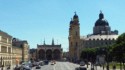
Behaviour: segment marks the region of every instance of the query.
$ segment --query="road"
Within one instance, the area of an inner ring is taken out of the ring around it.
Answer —
[[[56,64],[55,65],[51,65],[51,63],[50,63],[47,65],[41,66],[41,69],[35,69],[35,67],[31,69],[34,70],[76,70],[76,68],[80,67],[78,66],[80,65],[69,62],[56,62]],[[103,68],[99,66],[95,66],[94,69],[95,70],[103,70],[103,69]],[[86,65],[84,66],[85,68],[86,66],[87,70],[91,70],[91,66],[89,64],[88,69]],[[117,69],[115,70],[119,70],[121,69]],[[106,70],[106,69],[105,67],[104,70]],[[112,70],[111,68],[110,70]]]
[[[80,65],[68,62],[56,62],[57,63],[53,65],[52,66],[50,62],[48,65],[41,66],[41,69],[35,69],[35,67],[31,70],[75,70],[76,67],[80,67],[78,66]]]
[[[74,70],[80,66],[77,64],[76,64],[69,62],[56,62],[57,63],[53,65],[52,66],[50,62],[48,65],[45,65],[41,66],[41,69],[35,69],[35,67],[31,69],[34,70]],[[103,70],[103,69],[103,68],[99,66],[95,66],[94,69],[95,70]],[[88,69],[87,66],[85,64],[84,68],[85,66],[87,69],[87,70],[91,70],[91,66],[89,64]],[[14,67],[11,67],[13,68],[9,70],[13,70]],[[4,69],[5,70],[6,70],[5,66]],[[115,70],[119,70],[121,69],[117,69]],[[104,70],[106,70],[106,69],[105,67]],[[110,70],[112,70],[111,68]],[[1,70],[1,67],[0,69]]]

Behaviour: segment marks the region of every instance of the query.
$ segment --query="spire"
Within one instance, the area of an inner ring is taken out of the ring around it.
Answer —
[[[45,43],[45,37],[44,40],[43,45],[47,45]]]
[[[75,14],[73,17],[73,21],[79,21],[78,14],[77,16],[76,12],[74,12]]]
[[[104,17],[104,16],[101,10],[100,9],[99,19],[103,19]]]
[[[76,16],[76,11],[74,12],[75,14]]]
[[[54,45],[54,39],[52,39],[52,45]]]

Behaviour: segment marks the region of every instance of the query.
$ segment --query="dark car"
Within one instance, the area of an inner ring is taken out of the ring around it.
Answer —
[[[36,69],[40,69],[42,68],[38,65],[37,67],[36,65]]]
[[[81,67],[80,65],[79,70],[87,70],[87,68],[82,66]]]
[[[47,60],[45,60],[43,61],[45,65],[48,65],[49,61]]]
[[[14,70],[20,70],[20,67],[15,67]]]

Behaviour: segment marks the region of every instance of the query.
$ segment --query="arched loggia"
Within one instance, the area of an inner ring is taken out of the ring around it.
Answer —
[[[39,58],[40,60],[44,60],[45,58],[45,50],[41,49],[39,51]]]
[[[59,49],[55,49],[53,52],[53,59],[55,60],[59,60],[61,56],[60,55],[61,53]]]
[[[46,51],[46,59],[48,60],[52,60],[53,59],[52,55],[52,51],[53,50],[49,49],[47,50]]]

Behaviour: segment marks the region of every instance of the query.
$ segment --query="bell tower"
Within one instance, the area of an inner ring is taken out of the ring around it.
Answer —
[[[73,19],[71,18],[69,30],[69,50],[70,60],[72,61],[79,60],[80,55],[79,57],[80,52],[79,54],[80,39],[80,29],[79,24],[80,26],[79,21],[79,19],[77,14],[76,13],[75,11],[75,16],[74,14]]]

